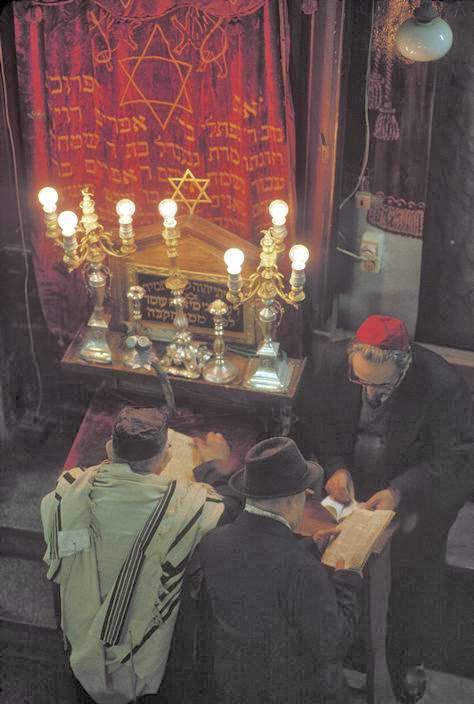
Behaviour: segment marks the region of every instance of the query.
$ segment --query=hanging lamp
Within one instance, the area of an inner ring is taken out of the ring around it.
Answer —
[[[400,25],[396,35],[395,41],[397,49],[402,56],[413,61],[422,62],[435,61],[443,57],[451,48],[453,40],[453,35],[450,25],[439,16],[431,0],[422,0],[420,6],[414,10],[413,17],[408,19]]]

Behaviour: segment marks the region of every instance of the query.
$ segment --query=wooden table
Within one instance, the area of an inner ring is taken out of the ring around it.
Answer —
[[[391,584],[391,563],[390,548],[391,538],[399,526],[395,519],[384,532],[365,566],[362,595],[362,615],[361,619],[362,633],[365,642],[367,653],[366,673],[367,679],[367,704],[396,704],[386,660],[386,626]],[[306,503],[304,519],[297,530],[303,534],[314,534],[317,530],[336,526],[335,522],[327,511],[317,501],[309,499]]]
[[[299,390],[306,359],[289,359],[294,369],[290,386],[286,391],[272,392],[248,389],[243,387],[243,379],[249,358],[234,354],[228,354],[240,371],[234,382],[227,384],[213,384],[201,378],[193,380],[171,375],[169,377],[177,402],[215,409],[222,408],[228,410],[234,408],[248,413],[255,418],[261,427],[262,435],[288,435],[290,430],[293,406]],[[154,371],[127,368],[122,361],[125,352],[122,333],[109,332],[107,336],[112,353],[112,364],[96,364],[81,359],[78,354],[85,330],[84,326],[79,331],[67,350],[62,360],[63,370],[84,376],[84,382],[96,386],[101,383],[111,388],[158,397],[162,396],[160,383]],[[153,347],[158,357],[163,354],[164,344],[154,342]]]

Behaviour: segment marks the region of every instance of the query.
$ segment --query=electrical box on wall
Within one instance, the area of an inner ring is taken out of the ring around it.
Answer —
[[[371,201],[372,197],[370,192],[364,191],[357,191],[354,197],[355,203],[357,209],[369,210],[371,205]]]
[[[381,271],[382,265],[384,234],[383,232],[368,230],[361,235],[359,254],[364,259],[360,262],[360,266],[363,271],[373,273],[377,273]]]

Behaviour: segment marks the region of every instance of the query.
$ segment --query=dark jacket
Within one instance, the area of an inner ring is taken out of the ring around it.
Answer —
[[[342,682],[342,659],[353,638],[357,612],[357,596],[361,583],[360,575],[347,571],[338,571],[333,577],[317,558],[314,543],[297,537],[284,525],[272,519],[243,512],[235,523],[217,528],[202,540],[197,550],[204,577],[201,604],[201,618],[205,618],[203,655],[205,663],[200,669],[207,672],[204,701],[226,704],[271,704],[335,702]]]
[[[394,391],[385,436],[385,481],[402,492],[402,503],[451,522],[474,487],[473,430],[472,406],[469,392],[459,372],[438,355],[414,343],[412,363],[399,387]],[[307,451],[311,450],[323,465],[328,478],[337,468],[344,466],[354,473],[352,463],[360,413],[362,388],[350,382],[345,342],[327,345],[317,373],[306,387],[311,391],[306,396],[299,432]],[[373,492],[385,487],[374,485]],[[358,475],[353,475],[357,489]]]

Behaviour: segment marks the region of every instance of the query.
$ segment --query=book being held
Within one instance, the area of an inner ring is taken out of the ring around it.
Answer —
[[[388,526],[395,515],[395,511],[383,510],[368,510],[357,506],[347,517],[342,519],[340,526],[340,531],[327,547],[322,557],[321,561],[328,566],[335,567],[339,561],[343,560],[346,569],[362,569]]]
[[[395,515],[395,511],[383,510],[367,510],[363,506],[353,499],[349,504],[343,504],[327,496],[322,502],[309,498],[306,503],[303,518],[297,530],[300,534],[313,536],[319,531],[327,531],[339,523],[338,533],[331,541],[323,554],[321,561],[328,566],[334,567],[343,560],[345,569],[361,570],[372,552],[377,551],[378,545],[383,540],[385,531]]]

